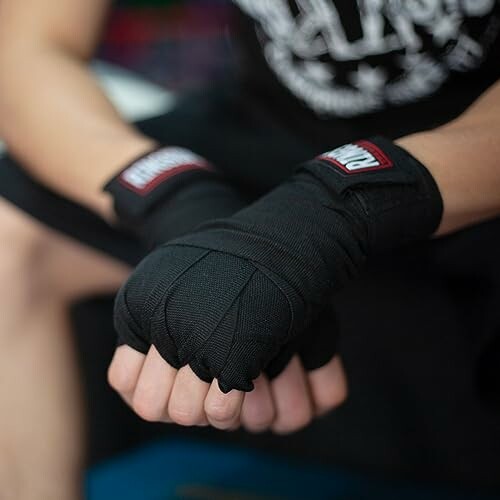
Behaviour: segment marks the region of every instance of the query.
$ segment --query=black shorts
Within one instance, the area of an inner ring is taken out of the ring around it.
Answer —
[[[340,350],[350,383],[349,401],[329,416],[316,422],[306,430],[285,439],[268,436],[247,438],[253,444],[266,443],[268,449],[294,451],[302,456],[420,478],[444,479],[500,487],[500,355],[484,346],[500,337],[500,221],[492,221],[444,239],[388,255],[373,263],[358,281],[336,297],[335,307],[340,327]],[[243,98],[233,87],[200,92],[184,99],[168,114],[136,124],[142,131],[161,142],[190,148],[218,165],[235,186],[251,196],[258,196],[284,179],[296,164],[322,151],[325,145],[313,145],[296,136],[255,103]],[[92,213],[52,192],[35,181],[9,157],[0,160],[0,195],[48,226],[109,255],[133,265],[144,255],[144,250],[135,239],[113,229]]]

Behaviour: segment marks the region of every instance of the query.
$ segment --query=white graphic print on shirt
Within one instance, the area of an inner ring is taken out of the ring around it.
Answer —
[[[491,15],[498,0],[349,0],[357,5],[359,16],[358,38],[354,38],[343,20],[340,0],[233,0],[244,12],[256,21],[257,34],[267,62],[282,84],[319,115],[324,117],[335,116],[350,117],[379,110],[385,107],[406,104],[435,93],[448,78],[451,71],[466,72],[477,68],[484,60],[488,50],[500,31],[500,18]],[[484,27],[479,34],[470,35],[466,21],[485,18]]]

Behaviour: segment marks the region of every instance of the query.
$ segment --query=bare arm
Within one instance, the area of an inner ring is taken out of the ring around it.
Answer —
[[[448,233],[495,216],[500,216],[500,82],[498,82],[461,116],[448,124],[432,131],[420,133],[400,139],[398,142],[428,167],[437,182],[444,200],[444,216],[437,235]]]
[[[151,148],[153,143],[121,119],[96,82],[86,65],[97,43],[110,0],[0,0],[0,135],[6,142],[11,152],[22,161],[32,174],[53,189],[85,205],[107,217],[111,215],[111,202],[106,194],[101,193],[101,186],[114,172],[133,158]]]

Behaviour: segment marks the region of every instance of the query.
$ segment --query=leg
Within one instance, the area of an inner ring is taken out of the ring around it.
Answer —
[[[100,254],[48,230],[23,214],[7,202],[0,200],[0,302],[2,309],[0,317],[0,412],[3,416],[0,431],[0,498],[31,500],[71,500],[79,497],[81,470],[83,460],[82,405],[70,331],[66,313],[67,302],[88,293],[104,292],[116,289],[127,274],[127,268]]]

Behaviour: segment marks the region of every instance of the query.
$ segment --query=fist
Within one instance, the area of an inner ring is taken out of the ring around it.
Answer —
[[[118,293],[115,308],[115,322],[120,342],[144,353],[153,345],[164,359],[176,369],[188,365],[199,378],[207,382],[217,378],[221,390],[226,393],[232,390],[252,391],[253,382],[279,352],[296,337],[297,333],[304,325],[305,312],[302,300],[293,287],[278,275],[255,261],[224,251],[203,247],[203,233],[200,233],[199,246],[190,239],[189,244],[183,244],[181,239],[160,247],[144,259]]]

